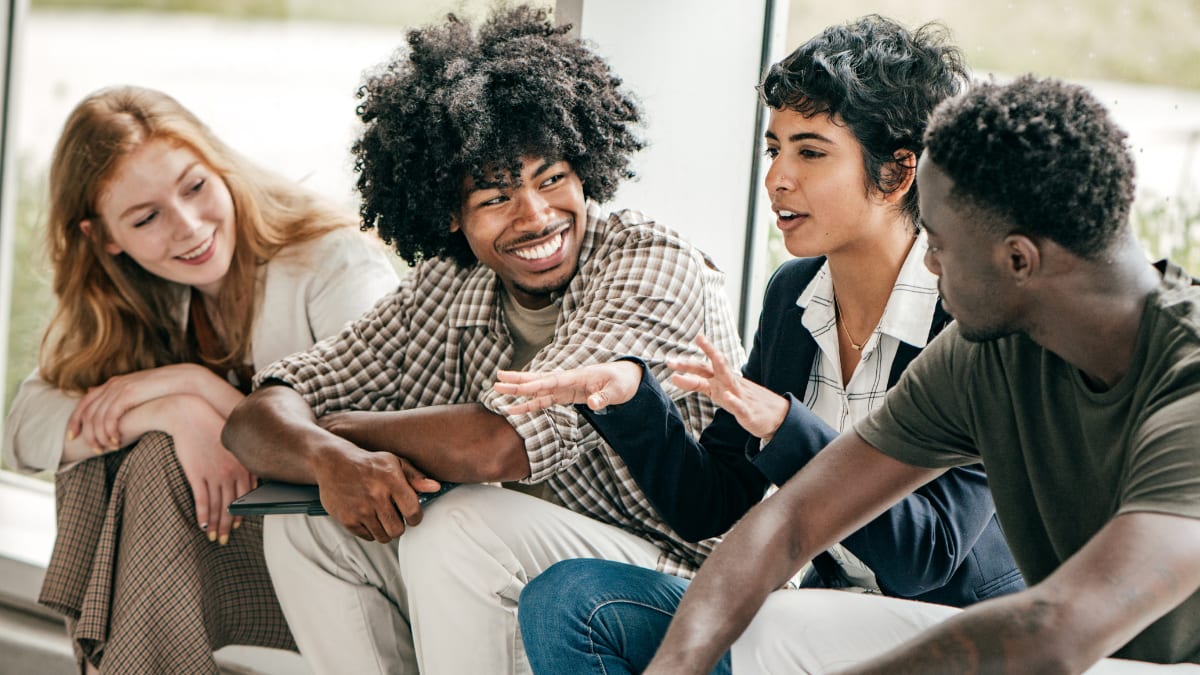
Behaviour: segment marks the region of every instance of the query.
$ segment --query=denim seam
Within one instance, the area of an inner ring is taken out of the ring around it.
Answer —
[[[668,616],[673,616],[673,612],[668,612],[656,606],[645,603],[627,599],[617,599],[613,600],[607,600],[597,604],[589,614],[586,621],[590,650],[590,654],[595,657],[601,671],[606,674],[608,672],[604,665],[603,659],[598,654],[596,648],[596,643],[594,637],[597,631],[592,626],[593,620],[598,612],[602,609],[610,605],[617,604],[622,604],[635,606],[655,611]]]

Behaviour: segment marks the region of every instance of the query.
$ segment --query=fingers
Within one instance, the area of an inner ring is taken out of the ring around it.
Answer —
[[[703,334],[699,334],[696,339],[696,343],[708,359],[715,376],[727,379],[741,375],[731,368],[724,356],[717,349]]]
[[[502,370],[497,370],[497,379],[499,383],[514,384],[521,384],[540,379],[547,374],[539,372]]]
[[[686,373],[676,372],[670,376],[670,382],[681,390],[700,393],[711,397],[710,378]]]
[[[209,538],[210,542],[216,542],[217,538],[221,536],[221,514],[223,505],[221,502],[221,484],[214,482],[205,482],[205,497],[208,502],[209,526]],[[228,530],[226,530],[226,535],[228,538]]]
[[[209,541],[215,541],[216,523],[210,520],[210,504],[207,485],[203,481],[190,483],[195,504],[197,524],[200,529],[208,533]]]
[[[602,389],[593,393],[588,396],[586,402],[591,410],[596,411],[605,409],[610,403],[612,399],[612,395],[606,389]]]
[[[401,466],[404,474],[410,486],[417,492],[435,492],[441,488],[441,484],[436,480],[430,478],[409,462],[405,460],[401,460]]]
[[[233,517],[228,510],[228,506],[234,497],[234,487],[233,482],[221,481],[212,486],[210,493],[214,501],[214,512],[217,516],[217,526],[215,531],[217,544],[224,546],[228,543],[231,530]],[[213,538],[211,534],[212,530],[210,527],[210,540]]]
[[[575,388],[574,378],[565,373],[530,373],[515,371],[497,371],[497,381],[493,386],[498,393],[517,396],[535,396],[547,394],[557,394],[565,389]]]
[[[552,407],[557,404],[555,397],[551,395],[543,395],[535,397],[526,400],[506,407],[505,411],[510,414],[524,414],[536,412]],[[500,393],[506,393],[501,391]]]

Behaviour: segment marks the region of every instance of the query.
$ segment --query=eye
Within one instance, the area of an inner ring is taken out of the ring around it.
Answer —
[[[479,203],[478,206],[479,208],[497,205],[508,201],[508,197],[502,194],[485,201]]]
[[[803,149],[799,151],[800,156],[807,159],[818,159],[825,156],[825,153],[816,150],[808,149]]]
[[[566,173],[560,173],[552,176],[548,178],[541,183],[541,187],[549,187],[561,182],[565,179]]]
[[[779,148],[767,146],[765,149],[763,154],[770,159],[775,159],[779,153]]]
[[[133,228],[139,228],[146,225],[150,223],[157,217],[158,213],[157,211],[152,211],[144,217],[133,224]]]
[[[194,184],[188,190],[193,193],[197,193],[201,191],[205,187],[206,183],[206,179],[200,179]]]

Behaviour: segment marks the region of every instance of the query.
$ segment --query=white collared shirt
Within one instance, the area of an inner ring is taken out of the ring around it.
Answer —
[[[889,375],[900,343],[904,342],[922,349],[926,344],[938,297],[937,278],[923,264],[928,242],[923,231],[915,240],[902,266],[878,325],[862,349],[860,361],[847,385],[843,387],[833,295],[833,285],[827,261],[797,299],[797,305],[805,309],[801,322],[815,339],[818,347],[803,403],[839,433],[866,416],[881,404],[887,391]]]

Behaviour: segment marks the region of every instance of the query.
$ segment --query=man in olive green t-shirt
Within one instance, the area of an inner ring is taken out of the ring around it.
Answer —
[[[692,582],[648,673],[707,672],[732,643],[734,672],[967,672],[1200,672],[1200,531],[1200,286],[1173,264],[1150,266],[1128,223],[1134,168],[1122,133],[1083,87],[1026,76],[1007,85],[983,84],[939,107],[930,122],[918,173],[920,209],[930,246],[926,259],[955,322],[910,367],[879,411],[839,438],[732,530]],[[809,590],[775,592],[802,564],[943,470],[983,460],[1003,529],[1030,588],[962,611],[902,600]]]

